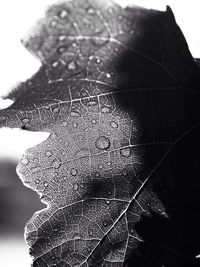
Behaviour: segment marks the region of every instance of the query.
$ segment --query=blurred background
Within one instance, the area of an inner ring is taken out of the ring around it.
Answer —
[[[28,250],[23,237],[25,224],[31,217],[35,211],[45,207],[40,201],[38,195],[33,191],[23,186],[16,173],[16,166],[23,154],[25,150],[43,141],[48,137],[48,133],[32,133],[15,129],[5,129],[0,129],[0,257],[1,261],[0,265],[3,267],[27,267],[31,265],[31,259],[28,254]],[[21,39],[35,23],[36,20],[42,17],[46,6],[56,1],[54,0],[28,0],[12,0],[1,2],[0,31],[1,38],[0,47],[0,56],[1,62],[0,66],[1,72],[0,80],[0,108],[2,109],[11,104],[11,102],[2,100],[1,97],[5,95],[20,81],[24,81],[39,69],[40,64],[23,46],[20,41]],[[182,1],[180,0],[167,0],[169,1],[155,0],[114,0],[124,6],[128,4],[142,6],[161,10],[165,10],[167,4],[170,5],[175,15],[177,22],[181,28],[186,38],[193,56],[197,58],[200,57],[200,40],[199,27],[200,23],[199,10],[200,5],[199,0]]]

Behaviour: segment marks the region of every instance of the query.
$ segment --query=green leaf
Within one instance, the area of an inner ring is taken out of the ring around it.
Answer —
[[[199,188],[196,178],[196,155],[192,151],[200,149],[198,137],[200,119],[199,68],[191,56],[186,42],[169,7],[165,12],[135,8],[123,9],[109,1],[87,1],[75,0],[53,5],[48,10],[44,19],[39,22],[30,35],[23,43],[42,63],[41,69],[25,83],[20,84],[8,97],[15,101],[13,105],[7,109],[0,111],[1,126],[13,127],[33,131],[43,131],[51,133],[48,139],[35,147],[28,149],[18,166],[17,171],[24,184],[37,191],[44,203],[48,204],[47,208],[38,212],[31,218],[26,227],[26,237],[35,266],[167,266],[183,266],[187,260],[194,258],[199,248],[194,246],[193,233],[200,237],[199,229],[193,220],[188,220],[185,214],[199,222],[196,215],[200,210],[196,204]]]

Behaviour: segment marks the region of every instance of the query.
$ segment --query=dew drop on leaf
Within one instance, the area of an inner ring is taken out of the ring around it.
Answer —
[[[55,68],[59,65],[58,61],[56,61],[52,63],[52,67]]]
[[[114,129],[118,128],[118,124],[114,121],[112,121],[111,120],[110,127]]]
[[[72,168],[70,172],[70,173],[72,176],[76,176],[78,172],[75,168]]]
[[[92,120],[92,124],[96,124],[98,122],[96,120]]]
[[[52,20],[49,24],[49,25],[51,28],[55,28],[57,25],[57,21],[56,20]]]
[[[23,118],[22,120],[23,124],[24,122],[25,124],[30,122],[30,119],[28,118]]]
[[[38,180],[37,178],[35,181],[36,184],[39,184],[40,182],[39,178]]]
[[[22,164],[27,165],[28,165],[29,161],[27,158],[23,157],[23,159],[21,161]]]
[[[78,183],[74,183],[73,186],[73,188],[75,191],[78,190],[79,186]]]
[[[96,172],[95,175],[96,178],[100,177],[100,176],[99,172]]]
[[[67,66],[68,70],[75,70],[77,66],[75,61],[72,61],[68,63],[68,68]]]
[[[95,145],[97,148],[102,150],[107,149],[110,147],[110,139],[104,136],[100,136],[95,142]]]
[[[65,121],[63,121],[62,124],[62,126],[66,127],[67,126],[67,122]]]
[[[127,158],[131,156],[131,150],[128,146],[127,148],[122,148],[120,151],[121,156],[122,156]]]
[[[101,108],[101,112],[104,113],[110,113],[111,111],[110,107],[106,106],[104,106]]]
[[[94,9],[90,6],[86,9],[86,12],[91,15],[94,15],[96,13]]]
[[[61,54],[65,52],[65,50],[66,52],[68,48],[66,47],[68,46],[61,45],[63,46],[59,46],[57,50],[58,53]]]
[[[90,230],[89,232],[89,236],[93,236],[93,230]]]
[[[100,58],[96,58],[96,63],[99,64],[101,63],[101,59]]]
[[[107,162],[107,166],[111,167],[110,166],[113,164],[111,162]]]
[[[58,37],[59,42],[60,41],[62,41],[66,40],[66,36],[61,35],[61,36]]]
[[[52,152],[50,151],[46,151],[45,155],[48,157],[50,157],[52,154]]]
[[[53,113],[57,114],[55,113],[59,113],[60,109],[57,107],[52,110],[53,112]]]
[[[68,13],[67,11],[63,9],[63,10],[60,11],[59,14],[58,14],[61,19],[63,19],[67,17]]]

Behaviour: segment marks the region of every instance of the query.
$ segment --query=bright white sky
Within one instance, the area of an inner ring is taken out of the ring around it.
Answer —
[[[35,23],[36,19],[43,17],[45,8],[46,5],[56,1],[54,0],[12,0],[8,1],[0,1],[0,8],[1,12],[0,19],[0,33],[1,37],[0,48],[0,57],[1,61],[0,68],[0,96],[5,95],[17,82],[26,80],[29,77],[36,72],[40,65],[40,63],[21,45],[20,40]],[[200,34],[199,32],[200,18],[199,14],[200,0],[191,0],[189,1],[179,0],[115,0],[125,6],[128,4],[132,4],[158,9],[165,10],[167,4],[171,6],[176,18],[177,22],[181,28],[188,42],[191,52],[194,57],[200,57]],[[18,160],[26,149],[39,143],[47,138],[48,134],[44,133],[31,133],[24,131],[4,129],[0,131],[0,158],[5,158],[5,157]],[[1,265],[5,267],[9,267],[13,266],[18,267],[25,267],[30,266],[31,261],[27,253],[27,249],[22,242],[17,245],[13,240],[11,245],[1,241],[0,244],[0,251]],[[3,107],[3,102],[0,100],[0,107]]]

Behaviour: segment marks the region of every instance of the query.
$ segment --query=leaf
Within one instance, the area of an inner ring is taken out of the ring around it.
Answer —
[[[31,218],[26,227],[26,238],[34,261],[33,266],[181,266],[190,266],[199,252],[199,230],[199,211],[198,158],[195,153],[199,151],[200,96],[199,91],[200,81],[199,68],[191,56],[186,42],[169,7],[165,12],[135,8],[123,9],[111,2],[75,0],[53,5],[46,13],[46,17],[39,22],[30,36],[23,41],[24,45],[42,61],[42,67],[31,79],[17,87],[8,97],[15,100],[14,104],[7,109],[0,111],[1,126],[15,127],[33,131],[44,131],[52,133],[45,142],[27,150],[17,168],[17,172],[25,185],[38,192],[42,201],[48,205],[46,209],[38,212]]]

